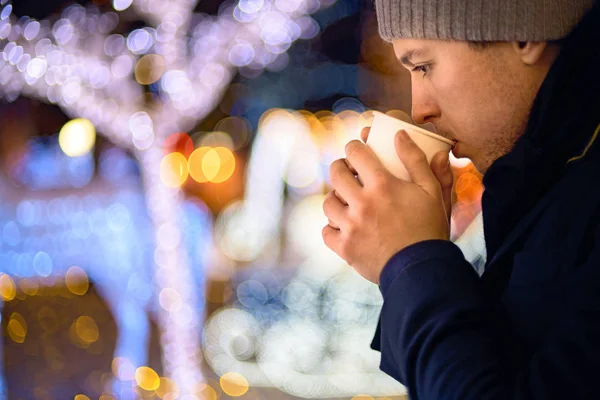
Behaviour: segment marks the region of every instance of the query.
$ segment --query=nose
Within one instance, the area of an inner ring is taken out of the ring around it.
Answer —
[[[414,123],[421,125],[430,122],[435,122],[440,117],[441,113],[438,105],[431,95],[430,96],[422,85],[416,84],[413,80],[412,85],[412,108],[411,112]]]

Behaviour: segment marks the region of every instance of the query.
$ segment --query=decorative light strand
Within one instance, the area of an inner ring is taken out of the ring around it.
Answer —
[[[258,71],[277,62],[294,40],[315,35],[315,25],[307,15],[321,8],[318,0],[275,1],[263,0],[242,0],[239,4],[223,7],[217,17],[193,13],[196,0],[113,0],[114,9],[122,10],[131,6],[148,23],[149,27],[132,31],[127,37],[109,34],[117,25],[119,15],[113,12],[102,14],[95,9],[76,5],[68,7],[57,21],[37,21],[27,18],[16,19],[9,0],[0,0],[0,95],[12,101],[22,94],[59,105],[68,116],[85,118],[91,121],[99,132],[121,147],[133,150],[140,162],[150,215],[156,237],[155,262],[155,280],[159,290],[172,289],[178,293],[184,305],[179,311],[161,311],[159,321],[162,331],[163,361],[166,375],[173,379],[184,399],[195,398],[193,386],[202,381],[199,363],[200,352],[199,333],[193,324],[184,324],[186,311],[194,304],[194,293],[189,284],[189,268],[184,250],[179,242],[165,239],[165,230],[171,238],[181,236],[177,224],[182,198],[179,190],[166,188],[160,181],[161,144],[171,133],[189,130],[215,107],[238,67],[250,68]],[[142,98],[142,88],[132,79],[134,67],[142,55],[156,53],[164,60],[164,72],[158,84],[161,97],[158,106],[153,110],[145,109]]]

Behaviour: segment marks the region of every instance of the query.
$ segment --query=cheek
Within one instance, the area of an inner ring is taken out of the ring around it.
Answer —
[[[470,108],[476,94],[477,88],[469,78],[470,74],[466,74],[453,65],[443,70],[436,71],[436,75],[432,77],[427,86],[430,91],[433,98],[435,98],[443,112],[445,111],[448,117],[454,119],[453,115],[457,113],[463,114],[465,109]]]
[[[481,115],[481,111],[482,102],[479,95],[474,87],[468,82],[464,82],[459,80],[445,79],[432,85],[433,94],[436,98],[441,111],[442,118],[441,122],[442,128],[448,129],[460,139],[467,141],[466,139],[471,136],[470,132],[477,123],[477,116]]]

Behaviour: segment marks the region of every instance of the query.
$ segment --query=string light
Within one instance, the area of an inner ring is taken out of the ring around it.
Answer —
[[[116,11],[132,9],[150,25],[132,32],[125,38],[119,35],[108,35],[118,24],[118,15],[114,13],[101,14],[98,10],[74,5],[64,10],[61,17],[51,25],[13,16],[10,1],[0,0],[0,94],[11,101],[23,94],[57,104],[69,115],[85,118],[116,145],[133,151],[139,161],[156,242],[155,255],[155,274],[158,292],[167,288],[175,290],[187,306],[178,311],[162,309],[159,313],[164,370],[177,386],[184,398],[193,398],[194,386],[203,380],[200,368],[200,342],[197,334],[198,318],[183,318],[186,309],[197,302],[190,284],[190,272],[185,250],[181,243],[166,240],[159,233],[166,229],[173,233],[180,231],[175,222],[180,219],[183,196],[178,188],[165,187],[161,179],[162,142],[172,133],[188,131],[215,107],[239,65],[255,70],[261,70],[278,61],[278,55],[284,53],[292,42],[302,37],[313,37],[319,26],[306,15],[319,10],[320,2],[302,1],[288,5],[275,1],[244,1],[221,8],[218,16],[193,15],[196,0],[112,0]],[[161,69],[145,76],[142,66],[138,66],[138,79],[143,83],[149,83],[160,75],[160,89],[165,95],[161,108],[148,115],[140,102],[142,87],[133,79],[136,60],[147,54],[155,54],[161,57],[160,62],[151,64],[150,69]],[[193,50],[188,57],[187,50],[190,45]],[[134,116],[137,123],[131,123]]]
[[[81,156],[91,151],[94,145],[96,137],[96,133],[93,124],[88,120],[80,118],[76,118],[66,123],[61,130],[59,134],[59,144],[64,153],[69,156],[74,157]]]

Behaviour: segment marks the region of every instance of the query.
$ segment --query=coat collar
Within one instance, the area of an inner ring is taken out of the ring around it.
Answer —
[[[538,218],[551,200],[552,196],[546,196],[561,178],[568,167],[591,158],[600,160],[600,147],[597,143],[600,132],[600,78],[596,70],[600,64],[600,49],[597,45],[600,41],[600,2],[597,2],[564,42],[559,55],[550,69],[535,99],[525,133],[517,141],[512,151],[494,162],[483,178],[485,189],[482,200],[484,227],[488,260],[483,278],[488,279],[499,272],[492,272],[506,254],[514,252],[514,247]]]

